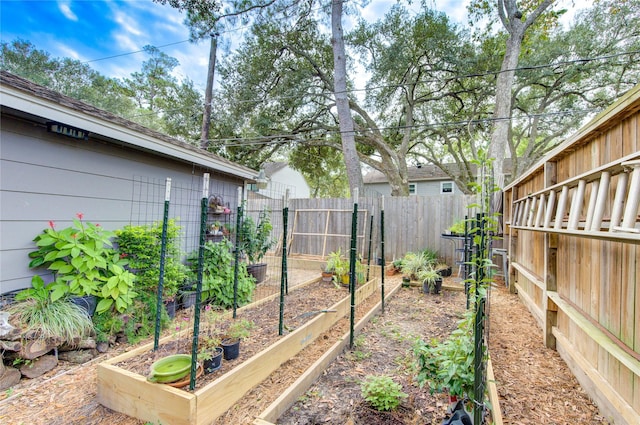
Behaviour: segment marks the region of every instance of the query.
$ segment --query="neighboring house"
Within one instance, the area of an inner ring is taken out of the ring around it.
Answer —
[[[438,167],[434,165],[419,165],[415,167],[407,167],[408,175],[409,195],[431,196],[438,195],[463,195],[464,191],[446,174]],[[377,170],[372,170],[363,177],[363,182],[366,189],[371,189],[384,196],[391,196],[391,188],[385,175]],[[504,168],[505,175],[509,176],[511,172],[511,161],[508,157],[504,162]],[[472,172],[475,173],[476,165],[471,165]],[[453,164],[448,164],[452,167],[456,166]]]
[[[35,271],[28,268],[28,253],[36,248],[31,240],[45,228],[50,220],[59,228],[68,227],[77,213],[82,212],[85,220],[100,224],[110,231],[131,224],[146,224],[162,220],[166,178],[172,178],[169,217],[178,218],[185,234],[182,244],[184,250],[194,249],[197,245],[200,223],[200,207],[203,196],[203,173],[211,173],[209,194],[222,198],[232,211],[237,204],[238,188],[254,182],[257,172],[84,103],[65,96],[4,71],[0,73],[0,294],[28,287]]]
[[[263,164],[262,169],[264,170],[267,183],[266,188],[260,189],[253,184],[251,188],[254,192],[265,197],[272,198],[280,198],[285,195],[286,190],[289,189],[289,198],[310,198],[310,188],[302,174],[298,171],[292,168],[285,162],[269,162]]]
[[[409,195],[431,196],[436,195],[460,195],[464,192],[457,187],[453,180],[448,176],[439,168],[433,165],[420,165],[416,167],[408,167]],[[391,196],[391,188],[385,175],[377,170],[373,170],[366,174],[363,178],[365,189],[371,189],[384,196]]]

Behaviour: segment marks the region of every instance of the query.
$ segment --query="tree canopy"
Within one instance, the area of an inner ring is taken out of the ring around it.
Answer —
[[[565,12],[547,0],[516,0],[472,1],[468,12],[473,26],[453,22],[447,15],[424,6],[416,12],[400,2],[375,22],[360,19],[347,31],[342,20],[331,23],[331,10],[323,3],[282,0],[251,1],[224,4],[217,1],[157,0],[188,11],[193,36],[201,35],[224,15],[242,17],[251,28],[235,50],[225,53],[219,60],[219,86],[213,94],[209,149],[234,161],[256,168],[266,161],[288,159],[290,164],[304,173],[317,196],[345,191],[346,178],[344,134],[352,134],[358,161],[385,174],[395,195],[408,195],[408,166],[428,162],[439,166],[465,192],[474,180],[474,163],[483,153],[510,158],[511,178],[515,178],[586,121],[640,81],[640,0],[600,0],[578,13],[566,27],[558,23]],[[123,80],[102,76],[87,65],[68,58],[55,59],[23,39],[2,44],[2,68],[184,140],[199,144],[204,101],[190,80],[177,81],[171,72],[178,62],[151,45],[144,48],[148,55],[140,70]],[[336,46],[337,26],[343,29],[344,63],[335,64]],[[354,128],[341,126],[350,117]]]

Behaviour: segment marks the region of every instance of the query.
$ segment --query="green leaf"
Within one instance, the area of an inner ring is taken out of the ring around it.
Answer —
[[[109,310],[113,303],[113,299],[103,298],[98,303],[96,307],[96,311],[98,314],[103,313]]]

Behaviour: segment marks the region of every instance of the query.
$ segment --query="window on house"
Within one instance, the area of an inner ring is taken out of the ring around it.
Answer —
[[[443,194],[452,194],[454,191],[454,183],[451,181],[444,181],[446,182],[441,182],[441,188],[440,193]]]
[[[416,195],[416,183],[409,183],[409,195]]]

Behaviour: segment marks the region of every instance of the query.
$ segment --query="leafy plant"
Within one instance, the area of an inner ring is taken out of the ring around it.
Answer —
[[[391,377],[385,376],[380,376],[368,375],[361,384],[361,392],[366,401],[370,403],[373,407],[379,411],[386,411],[395,410],[400,404],[403,399],[407,397],[406,393],[402,392],[402,386],[394,381]]]
[[[161,248],[162,236],[162,223],[155,223],[151,225],[127,226],[115,232],[119,254],[128,260],[128,267],[137,275],[136,287],[151,292],[156,293],[160,275]],[[179,285],[183,282],[186,276],[186,268],[179,259],[181,253],[177,245],[176,241],[180,234],[180,227],[176,225],[175,220],[167,221],[166,244],[163,283],[163,294],[166,300],[170,300],[174,298],[178,290]]]
[[[418,339],[414,347],[414,353],[417,358],[418,373],[417,380],[421,388],[428,383],[431,392],[447,392],[451,395],[462,397],[466,395],[472,395],[474,387],[474,362],[473,311],[469,310],[465,314],[464,318],[458,322],[458,326],[446,341],[440,342],[435,338],[428,343]]]
[[[325,267],[325,271],[334,273],[337,265],[345,261],[343,255],[341,251],[341,247],[336,251],[330,252],[327,258],[327,262]]]
[[[246,319],[237,319],[232,322],[229,326],[226,332],[227,339],[236,340],[241,340],[247,338],[250,334],[251,329],[254,327],[254,323]]]
[[[234,259],[231,251],[233,247],[229,240],[224,239],[220,242],[207,241],[204,247],[202,282],[203,300],[212,300],[214,304],[226,308],[233,308],[234,287]],[[255,285],[253,278],[247,273],[246,263],[240,262],[238,266],[238,305],[243,305],[251,301]],[[190,273],[192,281],[197,273],[198,255],[197,251],[191,254],[188,259],[191,269]]]
[[[32,287],[16,294],[16,303],[12,304],[8,310],[12,315],[23,327],[24,331],[32,332],[42,339],[53,340],[61,343],[65,342],[71,345],[88,336],[93,332],[93,324],[91,319],[83,309],[64,298],[52,300],[45,284],[40,276],[35,276],[32,280]]]
[[[423,268],[418,271],[417,278],[422,282],[427,284],[430,290],[434,288],[437,280],[442,279],[442,277],[437,270],[431,267],[426,267],[428,268]]]
[[[423,252],[418,253],[412,252],[407,252],[402,260],[402,273],[407,276],[408,276],[413,280],[418,280],[418,274],[422,269],[427,268],[430,264],[430,260],[425,256]]]
[[[55,301],[67,295],[94,295],[100,299],[96,311],[101,314],[114,306],[116,310],[123,311],[132,303],[137,293],[133,290],[135,276],[124,268],[127,263],[112,247],[111,239],[113,232],[107,231],[97,224],[82,221],[83,213],[78,213],[73,221],[73,226],[57,231],[54,222],[50,221],[48,228],[34,238],[39,250],[29,253],[30,260],[29,267],[44,267],[53,272],[54,281],[46,287],[50,293],[51,300]]]
[[[463,219],[459,219],[461,220],[456,220],[449,228],[448,230],[453,234],[461,234],[461,235],[465,233],[465,220]]]
[[[260,214],[256,224],[251,216],[246,216],[243,221],[240,228],[241,234],[241,250],[247,257],[250,264],[254,264],[259,262],[273,245],[275,241],[271,239],[271,232],[273,228],[270,219],[269,211],[265,208]]]

